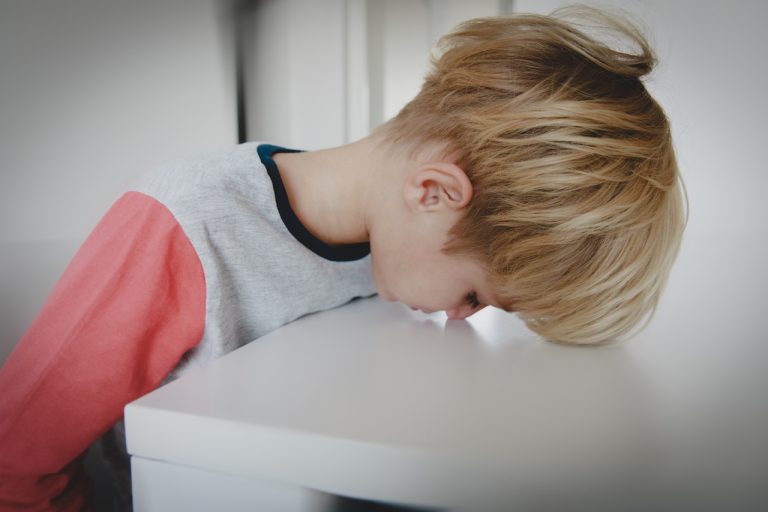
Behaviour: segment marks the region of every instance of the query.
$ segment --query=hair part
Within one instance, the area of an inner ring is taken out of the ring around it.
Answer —
[[[466,254],[484,263],[505,306],[516,311],[531,329],[551,341],[582,344],[608,341],[625,334],[654,312],[679,247],[686,220],[684,189],[676,163],[668,119],[641,80],[655,65],[654,53],[638,28],[624,18],[584,7],[557,10],[550,16],[520,15],[467,20],[441,39],[420,93],[375,133],[412,155],[429,143],[444,143],[474,185],[474,195],[463,218],[453,228],[447,252]],[[581,30],[584,22],[600,27],[608,37],[629,44],[630,49],[616,49]]]

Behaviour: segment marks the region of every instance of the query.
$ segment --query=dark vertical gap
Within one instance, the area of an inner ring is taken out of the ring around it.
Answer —
[[[499,7],[498,12],[502,15],[511,15],[515,14],[516,8],[514,0],[499,0]]]
[[[237,130],[238,143],[243,143],[247,141],[247,97],[246,90],[247,82],[246,77],[247,73],[246,50],[249,39],[250,22],[256,0],[236,0],[234,3],[233,14],[235,18],[233,23],[234,31],[234,47],[236,102]]]

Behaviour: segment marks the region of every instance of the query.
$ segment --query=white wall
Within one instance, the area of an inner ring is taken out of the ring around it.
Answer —
[[[429,67],[431,51],[440,37],[451,30],[460,22],[470,18],[502,14],[504,5],[498,0],[477,0],[470,2],[458,0],[393,0],[381,1],[369,0],[367,24],[368,32],[368,70],[370,77],[370,128],[374,128],[397,114],[401,108],[417,94]]]
[[[255,1],[246,56],[248,140],[263,140],[291,147],[310,149],[334,146],[344,143],[346,138],[345,99],[345,26],[346,4],[344,0],[261,0]]]
[[[3,0],[0,4],[0,358],[1,363],[41,306],[69,259],[108,207],[135,177],[157,163],[236,143],[235,94],[230,32],[225,10],[227,3],[214,0],[143,0],[121,1],[87,0]]]
[[[430,50],[439,37],[465,18],[501,14],[508,2],[496,0],[366,0],[255,0],[250,21],[246,23],[252,33],[246,42],[248,139],[265,140],[288,146],[309,149],[337,146],[364,137],[374,127],[393,116],[418,92],[428,67]]]
[[[0,361],[30,321],[71,256],[106,208],[135,176],[157,162],[235,143],[235,106],[230,27],[222,3],[214,0],[181,0],[106,2],[99,0],[7,0],[0,4],[0,315]],[[392,0],[387,2],[355,0],[262,0],[255,28],[256,77],[251,77],[249,94],[250,136],[307,148],[330,146],[352,140],[395,113],[414,94],[427,67],[427,49],[438,37],[463,18],[509,11],[549,12],[566,1],[544,0],[462,2],[455,0]],[[768,104],[762,94],[768,73],[761,52],[768,44],[762,21],[768,18],[768,4],[756,1],[738,3],[738,8],[715,2],[663,2],[659,0],[613,0],[599,5],[622,6],[646,23],[661,62],[647,84],[670,115],[679,161],[690,194],[691,216],[686,238],[721,233],[749,234],[754,244],[767,245],[768,202],[762,196],[768,185],[763,155],[764,119],[768,118]],[[765,281],[766,271],[756,271],[756,278]],[[684,247],[680,265],[689,259]]]
[[[109,2],[102,0],[4,0],[0,5],[0,337],[0,363],[30,323],[80,244],[110,205],[138,175],[160,162],[237,143],[233,32],[229,0],[142,0]],[[245,28],[251,31],[246,43],[248,138],[310,149],[333,146],[360,138],[372,128],[396,113],[418,90],[428,65],[428,53],[437,38],[465,18],[498,14],[508,2],[484,0],[469,3],[458,0],[258,0],[250,3],[254,8]]]

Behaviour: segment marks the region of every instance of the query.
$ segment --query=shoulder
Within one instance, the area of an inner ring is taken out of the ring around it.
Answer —
[[[140,177],[131,189],[149,195],[169,206],[180,202],[209,200],[222,194],[229,195],[243,193],[252,193],[254,188],[259,188],[269,179],[257,153],[258,143],[246,143],[229,148],[172,161],[154,168]]]

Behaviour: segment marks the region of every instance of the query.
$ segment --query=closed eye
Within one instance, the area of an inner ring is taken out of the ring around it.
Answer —
[[[480,306],[480,303],[477,296],[477,293],[473,291],[466,294],[465,299],[464,298],[465,303],[469,305],[474,309]]]

